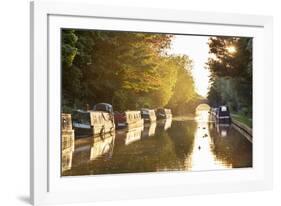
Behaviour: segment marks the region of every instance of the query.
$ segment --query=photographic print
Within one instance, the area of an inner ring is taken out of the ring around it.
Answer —
[[[153,172],[192,171],[203,171],[239,168],[250,168],[253,164],[252,151],[253,147],[252,140],[252,38],[235,36],[206,36],[198,35],[121,31],[83,30],[79,29],[61,29],[61,176],[70,176]]]

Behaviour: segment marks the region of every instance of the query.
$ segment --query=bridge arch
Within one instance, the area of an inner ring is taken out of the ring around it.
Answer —
[[[202,103],[198,105],[197,106],[195,110],[197,111],[195,112],[204,110],[207,111],[205,110],[209,111],[211,107],[209,107],[211,106],[205,103]]]
[[[207,98],[202,98],[198,99],[198,100],[194,102],[194,108],[195,112],[198,110],[203,110],[201,109],[206,110],[208,109],[208,111],[211,107]]]

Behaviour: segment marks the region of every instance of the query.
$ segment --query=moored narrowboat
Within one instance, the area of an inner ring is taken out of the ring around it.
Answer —
[[[62,150],[64,150],[70,148],[72,150],[74,150],[74,130],[72,129],[72,125],[71,114],[68,114],[62,113],[61,121],[61,125],[62,131],[61,129],[62,138],[61,136],[62,146]]]
[[[144,122],[152,122],[156,121],[156,115],[154,110],[152,109],[143,108],[142,110],[141,108],[141,116],[144,120]]]
[[[68,114],[62,113],[61,118],[61,136],[62,154],[61,153],[62,161],[62,172],[66,171],[71,169],[72,165],[72,158],[74,150],[74,130],[72,129],[72,125],[71,114]]]
[[[227,124],[231,123],[231,118],[229,110],[227,106],[220,106],[216,111],[216,122],[221,123],[229,123]]]
[[[171,109],[162,108],[158,108],[156,111],[157,120],[158,119],[170,119],[172,118],[172,114]]]
[[[75,130],[76,137],[80,137],[92,135],[102,135],[109,132],[113,132],[115,129],[114,118],[112,114],[107,112],[99,111],[84,111],[78,110],[74,112],[73,113],[73,126]]]
[[[123,113],[115,112],[114,115],[114,119],[116,127],[117,128],[125,128],[130,129],[134,128],[141,127],[143,126],[144,120],[142,119],[140,111],[126,111]]]
[[[216,121],[216,116],[218,109],[219,108],[214,107],[212,109],[211,107],[209,114],[210,114],[209,117],[210,121]]]

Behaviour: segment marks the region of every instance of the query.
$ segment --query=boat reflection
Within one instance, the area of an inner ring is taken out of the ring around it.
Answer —
[[[73,150],[70,148],[66,149],[65,148],[62,152],[62,172],[64,172],[71,169],[72,165]]]
[[[141,138],[141,133],[143,130],[143,126],[141,127],[139,127],[124,131],[121,132],[122,136],[126,137],[125,138],[124,140],[125,140],[124,144],[127,145],[140,140]]]
[[[62,114],[61,119],[62,125],[62,132],[61,145],[62,151],[61,156],[62,168],[62,172],[66,171],[71,169],[72,165],[72,158],[74,150],[74,130],[72,129],[71,120],[71,115],[67,114]]]
[[[94,160],[102,156],[110,159],[112,157],[114,145],[115,137],[115,133],[113,132],[114,133],[109,133],[95,137],[94,136],[93,140],[90,153],[90,160]]]
[[[216,124],[216,127],[218,135],[222,136],[220,137],[224,137],[228,136],[228,135],[230,128],[230,124],[223,124],[219,123],[221,124]]]
[[[241,134],[230,124],[214,124],[214,125],[210,131],[211,136],[214,147],[213,148],[213,152],[216,158],[223,162],[227,162],[233,168],[252,167],[252,144],[247,138],[243,137],[241,139]]]
[[[102,135],[96,136],[90,136],[86,138],[82,138],[75,141],[75,150],[73,154],[72,163],[72,168],[74,167],[78,167],[88,162],[96,159],[103,158],[109,159],[111,158],[113,154],[113,150],[115,142],[115,133],[107,133]]]
[[[171,128],[172,124],[172,118],[167,118],[169,119],[164,119],[159,121],[158,124],[158,126],[162,129],[166,130],[170,128]]]
[[[155,135],[156,128],[157,124],[156,122],[152,122],[149,124],[145,124],[144,126],[144,130],[142,132],[142,138],[149,137]]]

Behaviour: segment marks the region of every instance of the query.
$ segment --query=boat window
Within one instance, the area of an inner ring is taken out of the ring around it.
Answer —
[[[227,111],[227,107],[226,106],[222,106],[221,109],[222,113],[223,112]]]

